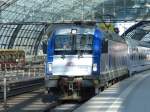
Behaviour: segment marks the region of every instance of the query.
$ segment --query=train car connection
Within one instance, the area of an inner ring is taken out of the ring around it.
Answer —
[[[103,89],[107,85],[120,77],[126,76],[128,73],[128,66],[127,68],[128,60],[128,47],[124,39],[123,39],[114,33],[108,32],[103,31],[99,29],[94,25],[87,25],[67,24],[65,25],[61,25],[55,29],[48,41],[47,53],[46,68],[46,72],[45,79],[47,91],[48,93],[53,95],[60,96],[60,99],[64,100],[73,99],[77,100],[87,98],[94,95],[98,91],[96,90]]]
[[[6,70],[17,67],[18,68],[22,68],[25,64],[25,52],[23,50],[13,49],[0,49],[0,68],[3,70],[8,69]]]

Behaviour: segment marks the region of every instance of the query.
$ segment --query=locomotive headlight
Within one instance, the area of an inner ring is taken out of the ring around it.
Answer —
[[[93,71],[97,71],[97,64],[93,64]]]
[[[76,33],[77,35],[77,29],[72,29],[71,32],[71,34],[75,35]]]
[[[48,63],[48,69],[50,73],[52,70],[52,64],[50,63]]]

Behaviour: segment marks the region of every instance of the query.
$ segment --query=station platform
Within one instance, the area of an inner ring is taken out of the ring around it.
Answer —
[[[135,75],[124,80],[113,85],[97,95],[89,100],[83,104],[73,112],[149,112],[150,108],[149,103],[150,105],[150,70],[149,70],[139,73],[135,74]]]

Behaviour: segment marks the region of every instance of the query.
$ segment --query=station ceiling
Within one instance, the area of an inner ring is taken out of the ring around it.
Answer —
[[[0,0],[0,22],[6,23],[7,22],[57,22],[65,20],[92,20],[96,18],[97,20],[100,19],[107,19],[108,15],[113,20],[119,21],[120,20],[141,20],[149,18],[150,10],[150,0]]]
[[[144,42],[149,44],[148,45],[150,48],[149,42],[150,44],[150,21],[142,21],[138,23],[129,28],[122,36],[127,39],[132,39],[136,40],[140,42]]]
[[[44,34],[45,30],[48,26],[49,25],[43,24],[18,24],[15,23],[11,24],[0,24],[0,48],[3,49],[21,49],[25,51],[26,55],[36,55],[40,46],[40,43]]]
[[[88,20],[96,20],[99,22],[104,21],[111,20],[114,22],[123,21],[131,21],[150,20],[150,0],[0,0],[0,48],[6,49],[13,48],[18,49],[22,49],[26,51],[26,54],[30,55],[37,54],[38,50],[39,49],[41,40],[46,37],[43,36],[50,27],[51,26],[49,23],[58,23],[63,21]],[[142,41],[149,41],[149,39],[146,39],[147,35],[143,40],[140,36],[135,39]],[[136,30],[136,32],[139,31],[140,33],[144,30]]]

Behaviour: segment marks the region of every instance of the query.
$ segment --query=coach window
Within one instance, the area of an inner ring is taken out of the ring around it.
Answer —
[[[134,62],[135,58],[135,54],[132,54],[132,59]]]
[[[122,63],[121,61],[122,59],[120,55],[117,59],[118,61],[118,66],[121,67]]]
[[[142,58],[141,54],[139,54],[139,60],[143,59]]]
[[[143,60],[146,60],[146,57],[143,53],[142,58],[143,56]]]
[[[134,62],[135,58],[135,54],[132,54],[132,59]]]
[[[137,54],[134,54],[134,59],[132,60],[136,61],[137,59]]]
[[[145,55],[141,54],[141,60],[144,60],[144,56]]]

